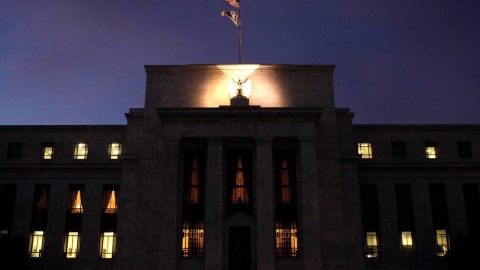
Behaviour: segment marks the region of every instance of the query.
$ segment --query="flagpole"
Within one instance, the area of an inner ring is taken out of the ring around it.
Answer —
[[[239,64],[241,64],[241,23],[242,25],[241,9],[240,0],[237,0],[239,4],[238,8],[239,12],[239,17],[238,15],[239,20],[238,29],[239,47]]]

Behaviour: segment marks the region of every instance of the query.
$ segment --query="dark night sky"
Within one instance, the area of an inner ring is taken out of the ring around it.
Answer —
[[[336,0],[242,0],[242,62],[265,64],[336,64],[334,76],[337,107],[350,107],[355,114],[354,124],[480,124],[480,0]],[[0,0],[0,125],[85,124],[126,124],[124,114],[130,108],[143,107],[145,86],[145,65],[238,63],[237,29],[228,18],[220,15],[223,10],[236,10],[222,0],[48,0]]]

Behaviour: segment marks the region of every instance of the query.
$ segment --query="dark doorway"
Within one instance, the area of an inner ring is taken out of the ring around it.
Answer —
[[[228,249],[229,255],[229,270],[251,270],[251,228],[244,226],[236,226],[234,227],[229,227],[229,245]]]

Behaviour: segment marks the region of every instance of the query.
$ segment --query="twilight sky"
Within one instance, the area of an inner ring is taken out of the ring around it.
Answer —
[[[350,107],[355,114],[354,124],[480,124],[480,0],[242,0],[242,63],[277,64],[336,64],[334,75],[336,107]],[[226,17],[221,17],[221,11],[237,10],[221,0],[0,0],[0,125],[13,125],[126,124],[125,114],[130,108],[143,107],[146,76],[143,65],[200,64],[219,64],[238,63],[238,39],[236,26]]]

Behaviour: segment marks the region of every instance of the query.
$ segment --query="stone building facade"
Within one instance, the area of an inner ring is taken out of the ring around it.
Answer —
[[[3,237],[21,236],[25,239],[31,269],[197,269],[201,270],[326,269],[448,269],[446,256],[457,233],[477,232],[480,227],[479,183],[480,179],[480,126],[352,125],[354,114],[347,108],[336,108],[334,98],[333,65],[182,65],[178,66],[145,66],[147,77],[144,108],[131,108],[126,114],[127,126],[0,126],[0,232]]]

